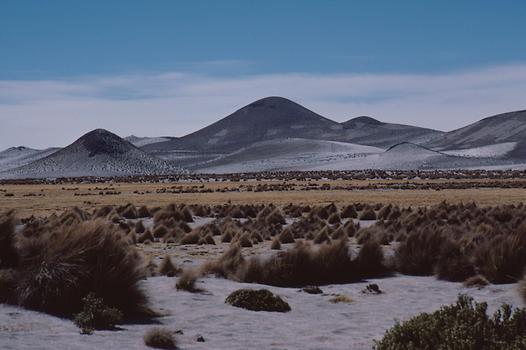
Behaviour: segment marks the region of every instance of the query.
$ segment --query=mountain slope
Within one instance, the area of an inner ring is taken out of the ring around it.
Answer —
[[[103,129],[96,129],[84,135],[70,145],[44,158],[18,168],[3,173],[2,177],[29,177],[33,178],[44,177],[70,177],[93,176],[122,176],[138,174],[144,175],[151,174],[163,174],[177,172],[177,168],[144,152],[116,135]]]
[[[253,143],[266,140],[293,137],[312,139],[333,140],[343,140],[342,126],[338,123],[323,117],[290,100],[280,97],[267,97],[252,103],[236,111],[230,115],[202,129],[178,139],[166,142],[147,145],[143,149],[149,152],[170,150],[170,149],[207,151],[227,153],[246,147]]]
[[[446,133],[440,137],[425,144],[428,147],[439,150],[466,149],[511,142],[520,142],[526,140],[526,110],[518,111],[500,114],[485,118],[477,122],[462,128],[452,131]],[[526,158],[526,154],[522,154],[522,158]]]
[[[435,130],[413,126],[381,122],[373,118],[365,116],[360,116],[341,123],[345,130],[346,139],[350,142],[360,144],[386,148],[402,142],[421,143],[440,136],[443,132]]]
[[[165,142],[170,140],[173,138],[165,137],[140,137],[133,135],[131,135],[124,138],[124,139],[132,144],[137,147],[141,147],[145,146],[149,144],[156,143]]]
[[[54,153],[60,149],[58,148],[50,148],[43,150],[39,150],[26,147],[22,146],[12,147],[0,152],[0,171],[4,171],[16,168],[25,165]]]
[[[333,162],[340,159],[356,158],[363,157],[368,154],[382,152],[384,150],[374,147],[341,142],[294,138],[269,140],[255,143],[248,147],[218,158],[195,165],[195,170],[199,172],[216,173],[248,172],[278,170],[300,170]]]
[[[418,143],[440,135],[440,131],[404,125],[385,123],[366,117],[355,118],[344,123],[338,123],[322,116],[294,102],[282,97],[267,97],[252,103],[236,111],[230,115],[200,130],[180,138],[168,141],[148,144],[141,148],[150,153],[157,154],[173,150],[221,153],[226,154],[247,147],[256,142],[275,139],[298,138],[318,140],[348,142],[386,148],[400,142],[408,141]]]

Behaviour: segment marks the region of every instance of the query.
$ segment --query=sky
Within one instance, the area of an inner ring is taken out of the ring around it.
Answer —
[[[526,0],[479,1],[374,1],[296,1],[292,0],[154,1],[0,0],[0,150],[17,144],[40,148],[66,145],[91,129],[105,128],[122,136],[181,136],[212,123],[259,98],[276,95],[287,97],[331,119],[341,122],[360,115],[368,115],[383,121],[417,125],[446,131],[461,127],[490,115],[526,108]]]

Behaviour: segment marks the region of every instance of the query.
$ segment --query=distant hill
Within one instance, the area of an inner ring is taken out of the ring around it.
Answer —
[[[168,151],[183,150],[192,151],[222,153],[226,154],[249,146],[254,143],[274,139],[297,138],[319,140],[348,142],[386,148],[400,142],[408,141],[417,143],[441,135],[439,131],[411,126],[395,124],[384,123],[368,117],[359,117],[343,123],[339,123],[324,117],[292,101],[282,97],[267,97],[252,103],[236,111],[230,115],[204,128],[183,137],[164,142],[150,143],[142,147],[146,151],[155,154]]]
[[[479,121],[462,128],[451,131],[444,134],[440,137],[425,143],[426,146],[438,150],[449,150],[468,149],[507,143],[514,142],[519,143],[526,140],[526,110],[518,111],[500,114],[485,118]],[[521,153],[520,149],[513,153],[517,157],[526,158],[526,153]]]
[[[18,146],[16,147],[12,147],[0,152],[0,172],[19,167],[30,163],[37,160],[45,157],[59,150],[61,148],[50,148],[43,150],[34,149],[23,146]]]
[[[45,177],[69,177],[92,176],[122,176],[138,174],[157,174],[176,173],[179,169],[142,151],[113,133],[102,129],[96,129],[84,135],[68,146],[48,156],[18,168],[3,173],[1,177],[15,177],[19,178],[28,177],[34,178]]]
[[[435,130],[413,126],[381,122],[373,118],[366,116],[360,116],[341,123],[345,130],[345,136],[348,141],[354,143],[367,145],[386,148],[404,142],[421,143],[440,136],[443,132]]]
[[[340,140],[344,138],[342,131],[343,127],[338,123],[321,116],[294,102],[281,97],[267,97],[252,103],[236,111],[230,115],[202,129],[178,139],[166,142],[147,145],[143,149],[150,152],[169,149],[206,151],[227,153],[235,151],[260,141],[292,137],[323,140]]]

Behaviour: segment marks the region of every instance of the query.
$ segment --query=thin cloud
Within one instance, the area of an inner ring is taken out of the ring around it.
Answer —
[[[76,78],[57,80],[22,81],[8,80],[0,81],[0,148],[21,144],[34,147],[63,146],[91,129],[103,127],[123,136],[131,134],[156,136],[160,135],[181,136],[214,122],[246,104],[263,97],[273,95],[288,97],[324,116],[341,121],[360,115],[369,115],[384,121],[417,125],[444,130],[450,130],[470,123],[489,115],[526,108],[526,65],[508,65],[475,70],[426,75],[406,74],[345,74],[333,75],[292,73],[235,77],[208,76],[192,73],[176,72]]]

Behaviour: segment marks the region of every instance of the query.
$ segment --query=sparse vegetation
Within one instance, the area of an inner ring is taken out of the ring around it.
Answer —
[[[402,323],[397,322],[384,336],[381,340],[376,342],[374,349],[379,350],[424,350],[447,349],[524,349],[526,345],[526,309],[512,309],[512,306],[505,304],[490,317],[487,313],[487,303],[475,303],[472,298],[461,294],[455,304],[441,307],[438,311],[431,313],[422,313]]]

